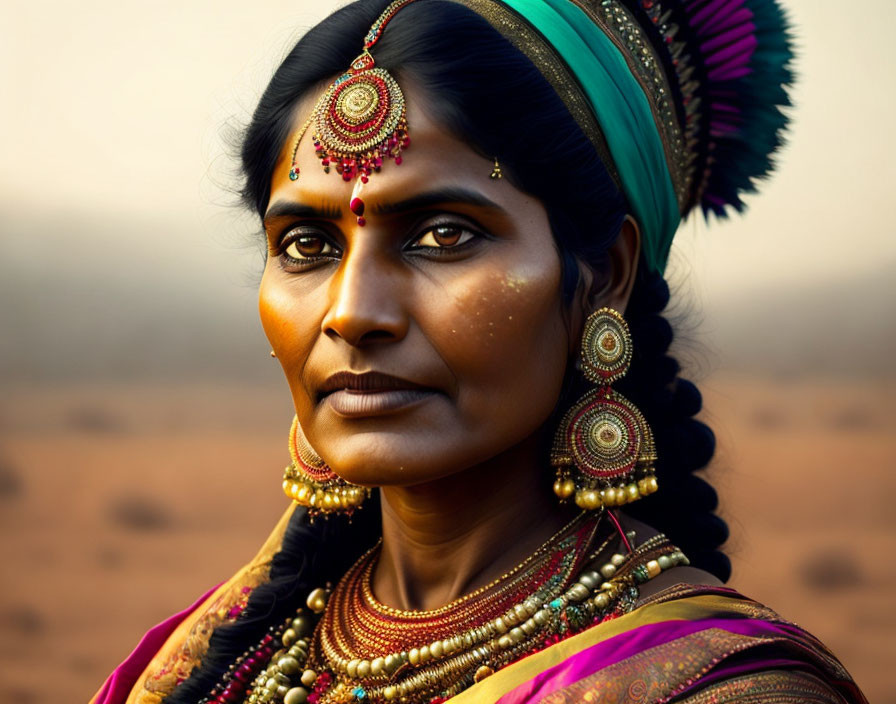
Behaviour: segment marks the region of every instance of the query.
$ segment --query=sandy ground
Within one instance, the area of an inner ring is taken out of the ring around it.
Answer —
[[[285,439],[290,417],[288,401],[279,390],[232,388],[76,388],[6,393],[0,402],[0,684],[0,703],[85,702],[146,628],[189,603],[210,585],[228,576],[255,551],[285,506],[278,483],[286,458]],[[712,470],[734,536],[728,547],[736,570],[731,584],[813,631],[837,653],[875,704],[896,703],[896,682],[891,674],[896,631],[896,434],[896,383],[775,382],[719,376],[704,383],[708,420],[718,434],[721,446]]]

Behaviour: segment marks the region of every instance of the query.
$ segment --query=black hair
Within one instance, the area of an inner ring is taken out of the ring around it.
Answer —
[[[618,235],[629,207],[603,164],[560,98],[532,63],[480,16],[451,0],[425,0],[409,5],[396,15],[372,52],[378,64],[400,80],[410,80],[425,90],[428,111],[445,127],[488,159],[499,155],[503,173],[515,186],[539,199],[546,208],[564,269],[563,293],[568,302],[579,287],[581,260],[600,272],[606,267],[606,252]],[[668,535],[697,565],[726,581],[731,569],[727,558],[718,548],[727,538],[727,525],[714,514],[717,497],[710,485],[692,473],[708,464],[715,450],[712,430],[693,418],[702,405],[696,386],[678,377],[679,366],[667,352],[674,332],[661,313],[669,301],[669,289],[660,274],[649,273],[641,266],[627,314],[636,348],[631,370],[618,388],[640,408],[655,432],[659,459],[657,474],[662,491],[625,509]],[[216,629],[202,665],[166,700],[172,704],[194,703],[207,694],[237,656],[260,640],[271,626],[284,620],[311,588],[335,581],[381,532],[376,505],[366,507],[350,522],[338,516],[309,524],[303,510],[297,510],[273,563],[270,581],[254,590],[244,613],[235,623]],[[297,125],[296,105],[312,89],[342,72],[359,52],[360,42],[389,0],[360,0],[344,7],[310,30],[286,56],[261,98],[242,142],[243,200],[262,216],[269,200],[271,175],[284,144]]]

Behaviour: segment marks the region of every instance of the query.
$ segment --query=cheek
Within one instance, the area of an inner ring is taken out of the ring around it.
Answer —
[[[301,374],[315,340],[320,318],[315,313],[317,298],[312,290],[295,291],[295,280],[286,283],[272,268],[273,264],[269,263],[262,278],[259,290],[259,314],[264,331],[283,369],[295,398],[301,389]]]
[[[560,263],[551,251],[542,262],[524,262],[508,268],[504,261],[502,271],[481,276],[475,281],[459,282],[451,305],[446,308],[446,319],[441,322],[438,346],[459,382],[460,406],[480,409],[473,415],[489,414],[499,410],[506,411],[523,400],[522,407],[536,416],[546,415],[552,409],[562,382],[568,351],[567,334],[563,319],[560,292]]]

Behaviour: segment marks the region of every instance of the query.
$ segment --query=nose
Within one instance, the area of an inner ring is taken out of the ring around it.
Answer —
[[[402,340],[407,333],[409,322],[403,294],[406,287],[404,279],[400,271],[384,257],[370,251],[356,250],[347,252],[330,284],[330,307],[322,322],[322,332],[332,338],[339,338],[354,347]]]

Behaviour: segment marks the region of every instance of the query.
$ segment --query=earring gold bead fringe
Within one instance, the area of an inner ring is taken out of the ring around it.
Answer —
[[[350,514],[361,506],[370,493],[370,489],[348,483],[333,472],[309,444],[296,417],[293,421],[289,435],[289,450],[292,462],[285,468],[283,486],[284,493],[297,504],[307,507],[312,518],[320,514],[342,513]]]
[[[554,492],[562,500],[572,499],[580,508],[592,510],[623,505],[655,492],[657,488],[654,466],[657,458],[653,434],[642,414],[632,403],[611,388],[610,384],[623,377],[628,370],[632,355],[632,343],[628,325],[620,313],[610,308],[602,308],[589,316],[584,327],[580,362],[583,374],[598,387],[586,393],[564,416],[555,435],[550,461],[556,472]]]

